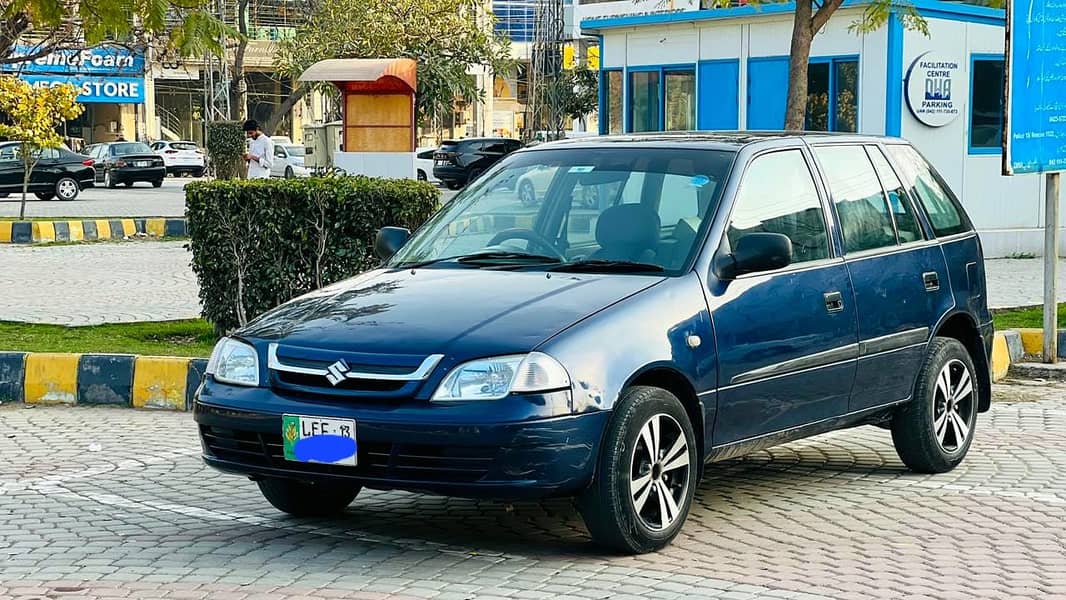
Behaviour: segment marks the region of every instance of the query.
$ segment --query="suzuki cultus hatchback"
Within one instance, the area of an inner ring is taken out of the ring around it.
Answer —
[[[706,464],[827,431],[860,425],[888,428],[903,464],[923,474],[949,471],[962,461],[974,436],[977,414],[989,408],[991,325],[980,242],[955,196],[930,164],[903,140],[854,136],[729,133],[590,138],[546,144],[515,153],[498,163],[415,232],[385,227],[376,241],[382,267],[286,303],[217,344],[194,407],[208,465],[249,476],[272,505],[295,516],[341,513],[364,487],[505,499],[574,496],[594,540],[629,553],[657,550],[679,534]],[[513,187],[528,172],[551,175],[536,206],[520,202]]]

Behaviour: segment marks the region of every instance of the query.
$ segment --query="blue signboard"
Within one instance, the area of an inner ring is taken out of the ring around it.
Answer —
[[[21,78],[34,86],[44,86],[49,87],[69,82],[80,90],[77,101],[81,103],[123,103],[142,104],[145,100],[144,80],[140,77],[99,77],[76,75],[22,75]]]
[[[1066,170],[1066,0],[1010,0],[1008,10],[1008,29],[1009,41],[1007,86],[1008,90],[1007,126],[1004,168],[1007,173],[1028,173]]]
[[[0,71],[27,73],[52,73],[120,76],[136,76],[144,73],[145,63],[143,54],[132,52],[126,48],[112,47],[97,47],[84,50],[61,50],[27,61],[0,65]],[[34,48],[27,46],[17,46],[14,52],[15,56],[26,55],[32,52]]]

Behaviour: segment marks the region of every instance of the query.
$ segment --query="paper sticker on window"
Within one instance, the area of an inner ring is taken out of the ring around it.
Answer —
[[[691,178],[689,183],[694,187],[703,187],[709,183],[710,181],[709,177],[702,175],[696,175]]]
[[[593,166],[573,166],[569,168],[569,173],[589,173],[593,171],[595,167]]]

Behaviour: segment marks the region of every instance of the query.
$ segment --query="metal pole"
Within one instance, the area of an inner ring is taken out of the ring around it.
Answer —
[[[1043,328],[1044,332],[1043,359],[1045,363],[1052,364],[1057,362],[1057,322],[1058,318],[1057,301],[1057,269],[1059,213],[1059,172],[1046,174],[1045,221],[1044,277],[1044,295]]]

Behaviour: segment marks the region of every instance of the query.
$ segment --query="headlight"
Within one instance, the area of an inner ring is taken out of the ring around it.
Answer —
[[[215,347],[210,358],[205,373],[212,375],[217,381],[230,384],[246,386],[259,386],[259,368],[258,355],[253,347],[245,343],[232,338],[222,338]]]
[[[545,354],[535,352],[530,354],[504,356],[477,360],[465,363],[452,370],[444,379],[433,396],[432,401],[496,400],[503,398],[512,392],[544,392],[570,388],[570,380],[564,367],[553,358]]]

